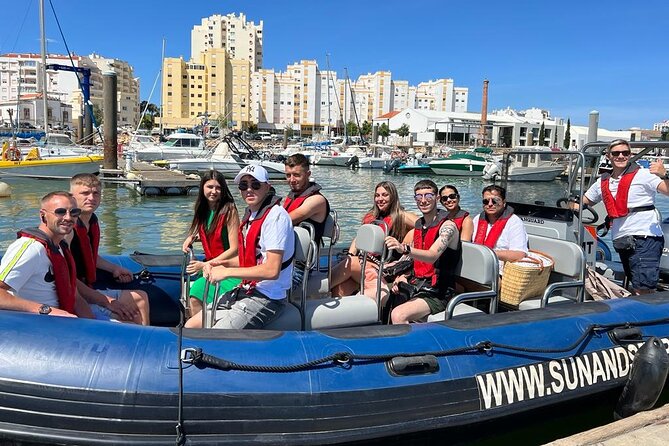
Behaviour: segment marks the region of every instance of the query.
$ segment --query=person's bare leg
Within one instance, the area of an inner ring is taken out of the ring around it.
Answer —
[[[139,290],[124,290],[119,297],[119,301],[127,306],[138,309],[138,314],[133,318],[132,322],[137,324],[146,325],[150,325],[149,310],[149,305],[148,296],[146,292]]]
[[[422,299],[414,299],[400,305],[392,310],[391,317],[392,324],[406,324],[420,319],[430,314],[430,309],[426,301]]]

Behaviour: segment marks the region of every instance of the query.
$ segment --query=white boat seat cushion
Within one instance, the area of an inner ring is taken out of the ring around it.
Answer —
[[[376,324],[378,320],[378,308],[374,300],[364,295],[355,295],[343,297],[329,297],[307,300],[305,312],[305,329],[310,330],[370,325]]]
[[[541,296],[528,299],[521,302],[518,307],[519,310],[525,310],[536,309],[541,307]],[[575,302],[574,300],[567,297],[559,296],[556,295],[549,298],[548,305],[556,304],[561,303]]]
[[[482,314],[485,312],[467,304],[461,303],[456,306],[454,312],[453,317],[457,317],[462,315],[473,314]],[[445,311],[442,312],[434,314],[429,315],[427,319],[428,323],[429,322],[445,321]]]

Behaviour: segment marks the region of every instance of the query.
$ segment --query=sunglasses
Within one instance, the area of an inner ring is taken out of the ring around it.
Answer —
[[[435,194],[433,193],[427,193],[423,194],[415,194],[414,197],[415,200],[418,201],[425,199],[426,201],[430,201],[434,199],[435,198]]]
[[[259,190],[263,184],[259,181],[255,180],[250,182],[250,184],[246,181],[241,181],[238,186],[239,190],[241,191],[245,191],[250,188],[249,187],[253,190]]]
[[[445,203],[449,200],[455,200],[459,199],[459,195],[454,193],[453,194],[445,195],[440,197],[440,201],[441,203]]]
[[[503,200],[501,198],[497,197],[492,197],[492,198],[485,199],[487,198],[482,199],[482,202],[483,206],[486,206],[490,204],[494,205],[498,205],[502,203]]]
[[[62,208],[57,208],[53,211],[44,210],[47,212],[51,213],[59,217],[64,217],[67,213],[68,215],[68,212],[71,217],[76,218],[80,216],[82,212],[80,208],[74,208],[70,209]]]
[[[612,157],[620,157],[618,156],[628,157],[631,155],[631,151],[629,150],[626,150],[622,151],[611,151],[610,153]]]

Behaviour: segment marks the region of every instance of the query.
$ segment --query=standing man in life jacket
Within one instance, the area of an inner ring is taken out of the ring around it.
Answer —
[[[528,249],[528,237],[522,220],[514,214],[514,209],[506,204],[506,190],[501,186],[491,185],[484,188],[482,192],[482,199],[483,211],[473,219],[474,234],[472,239],[474,243],[484,245],[494,250],[499,260],[499,271],[502,276],[504,262],[511,262],[519,260],[526,256]]]
[[[402,287],[400,282],[408,282],[411,286],[409,300],[395,307],[391,313],[392,324],[403,324],[420,320],[426,316],[444,311],[448,301],[454,294],[455,284],[455,269],[461,257],[462,251],[458,229],[455,223],[448,218],[448,212],[437,208],[438,196],[438,187],[432,180],[420,180],[414,187],[414,198],[422,216],[416,221],[414,229],[410,230],[405,237],[403,243],[390,236],[386,237],[386,246],[399,252],[413,260],[413,273],[402,274],[395,278],[392,288],[394,293],[398,293]]]
[[[291,287],[295,241],[293,224],[288,213],[280,204],[280,199],[276,197],[269,183],[267,171],[261,165],[248,165],[237,174],[234,181],[248,207],[242,219],[239,230],[238,258],[206,263],[203,269],[203,276],[214,283],[230,277],[242,279],[242,283],[236,288],[224,294],[216,312],[215,328],[241,329],[246,328],[262,328],[281,314],[287,302],[287,292]],[[202,316],[196,313],[187,323],[186,327]]]
[[[664,245],[664,239],[659,217],[654,205],[657,192],[669,196],[669,176],[660,159],[652,163],[649,169],[642,169],[635,163],[628,163],[631,151],[628,141],[619,138],[609,144],[606,154],[613,167],[611,174],[604,174],[590,187],[583,197],[583,204],[591,206],[603,200],[611,225],[610,229],[614,247],[619,254],[627,277],[635,294],[647,294],[655,291],[659,278],[659,265]]]
[[[73,197],[67,192],[58,191],[47,194],[41,200],[40,218],[41,222],[38,228],[24,229],[18,232],[18,239],[8,246],[0,264],[0,309],[28,312],[44,315],[74,317],[80,307],[76,291],[76,268],[68,247],[64,239],[72,230],[80,212]]]
[[[118,283],[130,283],[133,279],[133,275],[129,270],[117,264],[110,262],[97,254],[100,241],[100,227],[95,212],[101,203],[101,183],[97,176],[90,174],[77,174],[70,180],[70,190],[81,210],[81,214],[72,231],[66,238],[70,245],[74,259],[76,263],[78,280],[77,287],[84,300],[89,303],[93,314],[96,319],[105,320],[115,319],[124,322],[129,322],[144,325],[149,325],[149,306],[147,293],[141,290],[117,289],[105,289],[99,290],[93,288],[96,282],[98,269],[108,272]]]
[[[287,196],[283,204],[284,209],[288,212],[294,225],[297,226],[303,221],[311,223],[315,229],[315,242],[320,245],[324,229],[324,224],[330,210],[329,202],[321,193],[321,186],[315,182],[310,180],[311,173],[308,159],[302,154],[296,154],[288,157],[285,162],[285,171],[286,179],[290,187],[290,191]]]

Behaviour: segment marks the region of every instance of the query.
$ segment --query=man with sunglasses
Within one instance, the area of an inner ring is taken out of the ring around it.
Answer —
[[[235,289],[225,294],[216,310],[216,319],[215,328],[241,329],[246,328],[262,328],[276,318],[283,310],[286,303],[287,292],[291,287],[295,239],[292,221],[286,210],[279,204],[280,200],[275,194],[269,183],[267,172],[261,165],[248,165],[239,172],[234,180],[239,188],[242,198],[248,206],[239,228],[239,240],[238,257],[218,262],[216,266],[209,262],[203,269],[203,276],[214,283],[230,277],[242,279],[242,283]],[[196,314],[193,318],[202,317]]]
[[[141,290],[123,289],[95,289],[98,269],[107,272],[119,283],[130,283],[133,279],[133,275],[129,270],[117,264],[108,261],[97,254],[100,241],[100,227],[95,213],[101,202],[101,184],[99,178],[92,174],[84,173],[73,176],[70,181],[70,191],[82,212],[74,226],[74,230],[65,238],[70,245],[77,269],[77,289],[85,301],[89,303],[94,317],[101,320],[115,320],[145,325],[149,325],[149,305],[147,293]]]
[[[455,283],[455,269],[461,257],[462,251],[457,225],[448,218],[448,213],[437,208],[438,187],[432,180],[420,180],[414,187],[414,198],[422,216],[416,221],[414,229],[408,232],[402,244],[392,236],[386,237],[386,246],[397,251],[413,260],[413,271],[408,274],[402,274],[395,278],[392,288],[393,293],[404,292],[407,301],[395,307],[391,312],[391,320],[393,324],[403,324],[420,320],[426,316],[444,311],[448,300],[454,295]],[[401,283],[408,283],[410,289]]]
[[[494,250],[499,260],[499,271],[502,275],[504,262],[521,260],[527,254],[528,244],[528,236],[522,220],[514,214],[514,209],[506,204],[506,190],[502,187],[494,185],[489,185],[482,190],[482,198],[483,212],[473,218],[474,231],[473,236],[473,243],[484,245]]]
[[[642,169],[635,163],[629,163],[631,150],[629,142],[622,139],[611,141],[605,154],[613,166],[611,174],[603,174],[588,190],[583,197],[583,204],[594,205],[600,201],[604,201],[614,247],[619,254],[626,275],[635,294],[647,294],[655,291],[659,278],[659,265],[664,245],[664,239],[660,220],[654,205],[657,192],[669,195],[669,176],[660,159],[652,163],[649,169]]]
[[[77,219],[81,212],[72,196],[67,192],[58,191],[47,194],[41,200],[40,218],[41,222],[38,228],[24,229],[18,232],[18,239],[9,246],[0,263],[0,309],[29,312],[45,315],[75,317],[81,307],[76,291],[76,268],[68,247],[64,239],[72,230]]]

